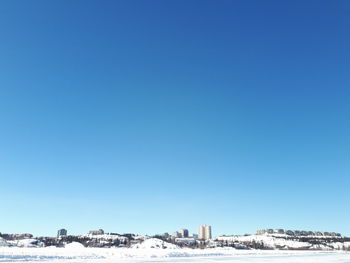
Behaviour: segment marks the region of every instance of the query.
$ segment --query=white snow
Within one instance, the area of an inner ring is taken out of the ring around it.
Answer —
[[[224,262],[245,263],[249,262],[262,263],[345,263],[350,263],[350,252],[320,251],[290,251],[268,250],[253,250],[215,249],[171,249],[149,248],[85,248],[73,243],[71,248],[58,248],[54,247],[36,248],[0,247],[0,262],[19,262],[36,263],[40,262],[53,263],[113,263],[122,262],[129,263],[133,262],[137,263],[148,262],[209,262]],[[72,249],[74,244],[76,247]]]
[[[151,238],[144,241],[140,244],[136,244],[132,246],[132,248],[141,249],[179,249],[179,247],[178,246],[161,240],[156,238]]]
[[[77,250],[84,248],[85,248],[84,245],[78,242],[71,242],[73,243],[69,243],[65,245],[65,247],[66,249]]]
[[[17,242],[17,246],[22,247],[35,247],[37,246],[37,242],[39,242],[35,239],[21,239],[23,240],[18,240]]]
[[[9,246],[8,242],[7,242],[2,238],[0,236],[0,247],[5,246]]]
[[[283,238],[277,238],[272,236],[264,235],[250,235],[248,236],[224,237],[220,237],[217,239],[222,240],[224,240],[242,242],[250,242],[254,241],[258,243],[262,243],[267,246],[271,248],[277,248],[294,249],[298,249],[309,248],[312,246],[310,243],[297,241],[287,240]]]

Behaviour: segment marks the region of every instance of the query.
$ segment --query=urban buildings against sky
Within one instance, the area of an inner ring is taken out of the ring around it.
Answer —
[[[212,238],[212,233],[211,226],[207,225],[200,225],[199,228],[198,235],[194,234],[193,233],[192,238],[198,239],[201,240],[208,240]],[[184,228],[174,232],[170,235],[175,238],[188,238],[190,237],[188,229]],[[98,229],[100,230],[91,230],[89,231],[89,235],[102,235],[105,233],[103,229]],[[65,229],[59,229],[57,232],[57,238],[68,235],[67,234],[67,230]]]

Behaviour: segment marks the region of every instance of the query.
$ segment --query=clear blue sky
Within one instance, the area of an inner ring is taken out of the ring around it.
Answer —
[[[0,149],[1,203],[0,232],[30,232],[36,235],[55,235],[57,229],[63,227],[73,234],[82,233],[99,227],[112,232],[156,233],[169,232],[185,227],[195,233],[199,224],[211,224],[215,235],[253,233],[256,229],[271,227],[342,232],[349,236],[350,134],[350,1],[210,1],[198,0],[154,1],[9,1],[0,3]]]

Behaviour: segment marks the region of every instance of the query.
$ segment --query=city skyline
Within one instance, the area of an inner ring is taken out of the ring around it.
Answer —
[[[240,1],[186,0],[170,1],[67,1],[33,1],[3,0],[0,5],[0,57],[0,135],[1,217],[0,233],[31,233],[37,236],[54,235],[58,229],[64,228],[75,234],[98,228],[126,233],[147,234],[177,231],[185,227],[191,232],[197,231],[200,224],[213,225],[213,235],[254,233],[257,229],[276,228],[339,232],[350,237],[348,202],[349,198],[350,114],[350,81],[349,77],[350,59],[350,1]]]
[[[222,233],[216,236],[212,236],[212,226],[208,225],[200,225],[198,228],[198,233],[192,232],[191,234],[187,228],[183,228],[178,231],[172,232],[170,235],[169,232],[148,234],[144,236],[160,238],[159,237],[167,239],[171,237],[174,241],[178,240],[180,242],[186,239],[192,239],[196,240],[203,241],[220,238],[221,237],[240,236],[233,233]],[[329,231],[321,231],[301,230],[283,229],[279,228],[277,229],[267,228],[258,230],[254,233],[247,233],[243,236],[262,235],[270,235],[296,237],[309,237],[313,238],[317,237],[332,238],[350,238],[345,236],[340,233]],[[94,230],[90,230],[85,233],[73,234],[69,233],[67,229],[62,228],[57,231],[57,239],[68,236],[78,236],[82,235],[95,236],[124,236],[139,235],[133,232],[125,233],[127,232],[121,232],[117,233],[114,231],[106,231],[102,229]],[[22,233],[0,233],[0,234],[5,235],[13,235],[17,237],[24,237],[29,238],[34,237],[30,232]],[[50,235],[46,237],[53,237]]]

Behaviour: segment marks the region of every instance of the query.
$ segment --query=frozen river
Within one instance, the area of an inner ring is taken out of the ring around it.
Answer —
[[[112,263],[119,262],[123,263],[164,262],[201,262],[205,263],[214,262],[223,262],[242,263],[246,262],[263,263],[267,262],[270,263],[350,263],[350,252],[332,252],[310,251],[264,251],[254,250],[208,249],[202,250],[180,249],[171,250],[165,249],[138,249],[116,248],[105,249],[101,248],[23,248],[5,247],[0,249],[0,262],[21,262],[32,263],[36,262],[55,263]]]

